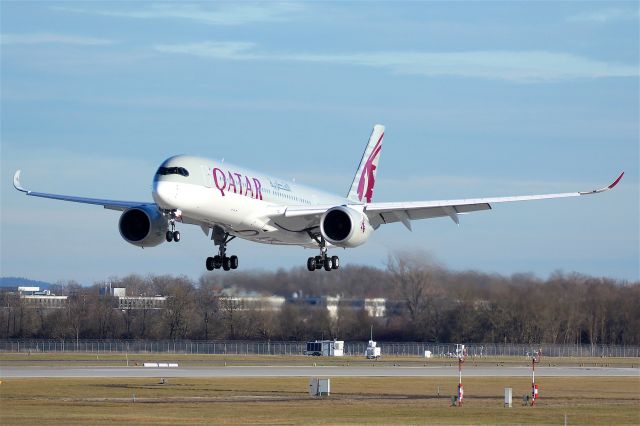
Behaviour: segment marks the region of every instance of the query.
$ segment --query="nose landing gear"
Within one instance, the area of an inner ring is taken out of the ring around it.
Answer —
[[[176,219],[181,218],[181,213],[179,210],[176,210],[168,212],[169,216],[169,222],[170,230],[167,231],[165,236],[167,242],[173,242],[171,241],[179,242],[181,238],[180,232],[176,230]]]

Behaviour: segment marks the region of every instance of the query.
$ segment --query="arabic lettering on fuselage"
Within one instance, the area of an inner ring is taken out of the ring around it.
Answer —
[[[232,172],[230,169],[225,171],[215,166],[212,170],[213,179],[216,187],[220,192],[222,196],[225,196],[225,192],[231,192],[255,199],[262,200],[263,198],[261,189],[262,187],[260,180],[254,177],[250,177],[237,172]]]
[[[289,184],[285,183],[284,184],[277,181],[276,181],[269,179],[270,184],[273,189],[277,191],[291,191]]]

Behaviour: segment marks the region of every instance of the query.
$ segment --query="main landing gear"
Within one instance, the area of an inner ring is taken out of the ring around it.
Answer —
[[[318,235],[310,234],[311,237],[318,242],[321,252],[319,256],[309,257],[307,261],[307,270],[312,271],[318,270],[324,268],[325,271],[329,271],[334,270],[339,268],[340,264],[338,256],[328,256],[327,251],[326,242],[323,237]]]
[[[179,211],[173,211],[169,212],[169,223],[170,229],[166,233],[166,241],[169,242],[176,241],[174,242],[179,242],[181,237],[180,232],[176,230],[176,219],[180,217]]]
[[[213,230],[212,238],[215,244],[219,246],[219,254],[212,257],[207,257],[206,262],[206,269],[210,271],[221,268],[226,271],[233,269],[237,269],[238,265],[238,257],[234,255],[227,257],[226,254],[226,244],[235,238],[235,236],[231,236],[221,228],[215,227]]]

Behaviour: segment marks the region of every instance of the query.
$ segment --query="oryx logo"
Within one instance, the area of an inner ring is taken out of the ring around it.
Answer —
[[[364,233],[365,233],[366,228],[365,223],[365,221],[363,217],[360,228],[363,234]]]
[[[375,172],[377,168],[379,160],[379,156],[381,149],[381,144],[384,134],[383,132],[377,142],[365,163],[360,176],[357,192],[359,200],[362,201],[364,197],[367,203],[372,201],[373,189],[375,182]]]

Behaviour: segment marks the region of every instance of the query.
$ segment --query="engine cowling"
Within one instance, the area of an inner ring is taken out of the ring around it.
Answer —
[[[155,206],[145,206],[143,207],[137,207],[128,209],[122,213],[119,222],[119,230],[122,238],[131,244],[141,247],[154,247],[167,240],[165,235],[168,228],[168,221]]]
[[[320,231],[325,240],[336,246],[343,247],[356,247],[362,244],[366,241],[373,230],[366,215],[354,209],[343,206],[339,206],[330,209],[325,212],[321,218],[320,225]]]

